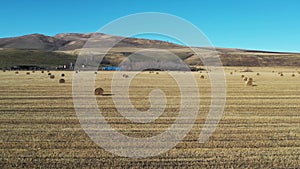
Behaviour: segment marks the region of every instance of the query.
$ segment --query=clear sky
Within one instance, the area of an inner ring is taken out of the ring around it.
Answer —
[[[210,40],[214,46],[220,47],[237,48],[279,51],[300,52],[300,0],[105,0],[37,0],[2,0],[0,7],[1,22],[0,33],[0,37],[7,37],[16,36],[34,33],[40,33],[48,35],[54,35],[58,33],[62,33],[75,32],[80,33],[95,32],[106,24],[120,17],[134,13],[147,12],[158,12],[169,13],[183,18],[191,22],[204,32]]]

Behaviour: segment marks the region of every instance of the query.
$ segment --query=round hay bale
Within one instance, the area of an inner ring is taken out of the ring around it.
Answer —
[[[59,79],[59,83],[65,83],[65,79]]]
[[[50,79],[54,79],[55,77],[55,75],[50,75]]]
[[[283,72],[282,74],[281,72],[280,76],[284,76]]]
[[[255,74],[258,76],[261,74],[259,73]]]
[[[253,81],[252,80],[248,80],[246,83],[246,86],[253,86]]]
[[[156,74],[159,74],[159,72],[156,72]]]
[[[246,77],[244,77],[243,80],[246,81],[249,79]]]
[[[3,70],[3,72],[6,72],[6,70]]]
[[[30,75],[30,72],[26,72],[26,75]]]
[[[98,88],[96,88],[94,92],[96,96],[97,95],[103,95],[104,90],[100,87]]]
[[[75,71],[75,73],[78,73],[78,71]]]
[[[32,72],[33,73],[35,73],[34,69]]]
[[[19,74],[18,70],[17,72],[16,70],[15,74]]]
[[[233,72],[230,72],[231,75],[233,75]]]
[[[201,75],[200,78],[203,79],[205,78],[204,75]]]
[[[51,70],[47,70],[48,74],[50,71]]]
[[[292,74],[292,77],[295,77],[295,74]]]
[[[94,74],[97,74],[97,72],[94,72]]]
[[[65,74],[63,73],[62,72],[61,77],[65,77]]]
[[[44,73],[44,71],[41,71],[41,73]]]
[[[49,77],[51,74],[52,73],[48,73]]]
[[[245,76],[246,75],[241,75],[241,78],[244,78]]]
[[[247,78],[249,79],[245,82],[246,84],[246,86],[253,86],[253,79],[251,78]]]

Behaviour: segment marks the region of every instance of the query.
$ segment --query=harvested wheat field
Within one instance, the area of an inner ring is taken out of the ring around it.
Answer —
[[[73,106],[72,93],[72,79],[74,72],[52,71],[51,73],[58,77],[63,73],[65,74],[65,84],[61,85],[56,80],[50,79],[47,74],[35,73],[28,75],[21,71],[17,77],[13,71],[0,72],[0,164],[0,168],[90,168],[300,168],[300,77],[297,68],[251,68],[254,72],[241,72],[245,68],[226,67],[227,89],[227,100],[224,114],[213,136],[206,143],[199,143],[198,139],[210,105],[210,83],[209,78],[201,79],[201,75],[198,71],[193,74],[199,84],[200,98],[200,108],[198,117],[192,129],[183,140],[170,150],[160,155],[146,158],[136,158],[120,157],[106,151],[91,140],[81,127]],[[113,95],[118,96],[118,92],[112,93],[111,87],[112,71],[93,73],[97,78],[95,86],[103,88],[105,94],[96,96],[99,108],[110,124],[119,132],[132,137],[148,137],[159,134],[170,127],[178,115],[180,104],[180,92],[175,80],[169,76],[167,72],[159,72],[159,74],[149,74],[149,72],[141,72],[132,80],[129,90],[131,101],[138,110],[145,111],[151,106],[148,97],[151,90],[158,89],[163,90],[167,98],[167,104],[164,112],[156,121],[144,124],[131,122],[118,113],[112,100]],[[241,78],[241,74],[253,79],[253,86],[247,86]],[[131,78],[133,72],[125,72]],[[278,76],[278,72],[282,72],[286,76]],[[126,80],[121,76],[117,81]],[[256,76],[259,71],[260,76]],[[208,77],[204,72],[204,77]]]

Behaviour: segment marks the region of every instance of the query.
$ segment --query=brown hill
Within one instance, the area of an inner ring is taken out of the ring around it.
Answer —
[[[35,59],[54,57],[58,57],[55,53],[60,53],[65,56],[62,58],[68,58],[65,64],[69,64],[71,60],[76,61],[76,56],[89,39],[93,36],[93,40],[89,42],[88,48],[98,48],[105,47],[116,41],[119,41],[109,53],[105,57],[103,62],[106,65],[117,65],[130,55],[145,49],[165,49],[177,55],[188,65],[202,65],[200,58],[190,48],[167,42],[161,41],[136,38],[126,38],[98,33],[83,34],[73,33],[67,33],[63,34],[58,34],[54,36],[48,36],[40,34],[34,34],[17,37],[7,38],[0,38],[0,58],[0,67],[7,67],[19,64],[23,61],[25,63],[29,63],[28,58],[34,61],[34,57],[29,57],[28,53],[33,53],[37,56],[44,56],[42,57],[36,57]],[[215,48],[219,55],[224,66],[300,66],[300,54],[296,53],[286,53],[235,49],[221,48]],[[204,55],[210,49],[206,48],[200,48]],[[27,52],[34,50],[39,51],[40,52]],[[157,54],[157,56],[161,56],[163,54]],[[18,63],[14,61],[18,59]],[[50,65],[54,65],[53,61]],[[138,56],[143,57],[143,54]],[[59,62],[64,64],[64,61]],[[55,52],[52,54],[48,52]]]
[[[90,45],[90,47],[108,44],[117,41],[121,41],[115,47],[128,47],[151,48],[166,48],[179,47],[179,45],[161,41],[144,39],[132,38],[123,38],[123,37],[107,35],[100,33],[81,34],[77,33],[66,33],[64,34],[58,34],[52,37],[40,34],[32,34],[18,37],[6,38],[0,38],[0,48],[28,49],[31,49],[47,51],[60,51],[73,50],[82,48],[87,41],[92,37],[94,41]]]

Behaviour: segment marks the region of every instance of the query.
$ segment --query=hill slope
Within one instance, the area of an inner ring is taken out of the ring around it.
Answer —
[[[35,65],[50,68],[54,68],[59,65],[74,63],[80,50],[91,37],[95,37],[89,47],[104,47],[115,41],[119,41],[104,59],[102,64],[107,65],[118,65],[131,54],[146,49],[165,49],[177,55],[188,65],[202,65],[202,63],[199,56],[195,55],[193,51],[190,48],[171,43],[155,40],[132,38],[126,38],[98,33],[85,34],[71,33],[64,34],[58,34],[53,37],[39,34],[34,34],[10,38],[0,38],[0,68],[8,68],[17,65]],[[294,53],[284,53],[235,49],[217,48],[218,53],[224,66],[300,66],[300,54]],[[210,49],[201,48],[201,50],[206,51]]]

